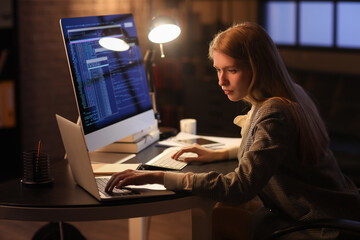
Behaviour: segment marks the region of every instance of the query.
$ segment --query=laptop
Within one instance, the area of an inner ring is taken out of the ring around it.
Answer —
[[[106,182],[111,176],[95,177],[91,164],[90,156],[86,145],[84,136],[80,126],[56,114],[56,118],[69,163],[72,174],[74,179],[77,184],[87,191],[87,192],[100,201],[104,201],[124,199],[140,198],[149,197],[169,195],[176,194],[172,191],[166,190],[163,185],[154,184],[137,186],[132,186],[122,189],[114,189],[114,192],[110,194],[105,193],[97,182]]]

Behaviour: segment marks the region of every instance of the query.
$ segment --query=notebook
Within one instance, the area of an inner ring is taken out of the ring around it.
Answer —
[[[176,193],[172,191],[166,190],[163,185],[154,184],[137,186],[130,186],[124,189],[121,189],[109,195],[100,191],[97,181],[102,180],[107,181],[111,176],[99,177],[95,177],[91,164],[90,156],[86,146],[85,140],[80,126],[56,114],[56,117],[62,140],[64,145],[71,171],[74,179],[77,184],[87,191],[87,192],[100,201],[113,200],[150,197],[155,196],[172,195]]]

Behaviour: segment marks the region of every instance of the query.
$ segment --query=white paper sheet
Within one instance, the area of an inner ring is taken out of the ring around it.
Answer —
[[[231,148],[235,146],[240,146],[241,140],[243,139],[239,138],[218,137],[213,136],[209,136],[197,135],[181,132],[174,137],[161,141],[158,142],[159,145],[166,146],[174,146],[181,147],[190,145],[191,144],[187,144],[177,141],[179,140],[183,140],[197,138],[201,137],[212,141],[216,142],[218,143],[205,145],[204,146],[212,149],[216,149]]]

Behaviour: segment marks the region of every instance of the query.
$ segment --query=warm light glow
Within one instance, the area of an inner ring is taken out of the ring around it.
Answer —
[[[148,36],[149,40],[155,43],[164,43],[169,42],[175,39],[180,35],[181,31],[180,27],[176,25],[172,24],[167,24],[156,27],[150,31],[150,32]]]
[[[128,44],[124,41],[118,38],[112,37],[104,37],[99,40],[99,44],[103,47],[110,50],[115,51],[126,51],[130,48],[129,44]]]

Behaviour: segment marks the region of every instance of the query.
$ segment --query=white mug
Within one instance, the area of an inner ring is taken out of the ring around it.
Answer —
[[[180,121],[180,131],[186,133],[188,133],[196,135],[196,119],[183,119],[181,120]]]

